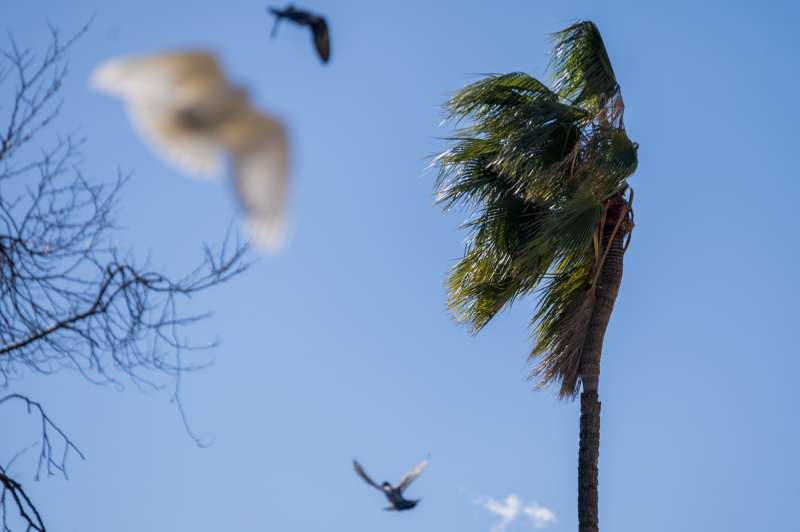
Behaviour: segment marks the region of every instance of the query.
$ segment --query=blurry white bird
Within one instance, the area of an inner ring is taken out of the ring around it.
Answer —
[[[230,83],[213,55],[200,51],[185,51],[110,60],[99,66],[91,76],[91,85],[98,90],[117,96],[125,102],[130,119],[140,132],[166,160],[195,177],[213,178],[223,173],[226,159],[230,162],[239,196],[247,216],[247,223],[251,238],[258,246],[268,251],[278,250],[284,239],[288,168],[288,147],[285,130],[280,122],[254,108],[244,90]]]

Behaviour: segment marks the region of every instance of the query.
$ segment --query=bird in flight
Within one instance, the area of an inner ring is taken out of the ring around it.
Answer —
[[[388,482],[384,482],[380,485],[373,481],[366,473],[360,464],[354,459],[353,465],[356,472],[366,483],[384,493],[390,504],[391,505],[384,510],[397,511],[409,510],[413,508],[419,503],[421,499],[405,499],[403,493],[410,485],[424,470],[428,464],[427,458],[403,476],[397,486],[393,486]]]
[[[271,34],[274,37],[277,31],[279,23],[284,19],[288,19],[296,24],[303,26],[307,26],[311,29],[313,41],[317,52],[323,63],[328,63],[330,56],[330,42],[328,26],[324,17],[312,13],[304,10],[296,9],[291,3],[286,9],[280,9],[272,7],[268,8],[269,12],[275,17],[275,22]]]
[[[283,243],[289,163],[288,145],[284,126],[277,119],[258,110],[252,105],[245,91],[229,82],[216,58],[210,53],[192,50],[134,57],[113,59],[99,66],[92,74],[91,83],[95,89],[114,95],[125,102],[130,121],[164,159],[192,176],[200,178],[215,178],[230,168],[246,218],[251,240],[263,250],[274,251]]]

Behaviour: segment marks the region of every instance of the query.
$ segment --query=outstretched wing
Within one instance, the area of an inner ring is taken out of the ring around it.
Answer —
[[[356,472],[366,483],[375,488],[383,492],[383,489],[369,477],[359,463],[355,460],[353,460],[353,466]]]
[[[407,489],[412,482],[424,471],[428,464],[428,459],[426,458],[404,476],[400,481],[397,487],[398,490],[402,492]]]
[[[96,89],[116,96],[125,101],[128,113],[133,124],[142,136],[170,162],[196,177],[214,177],[222,171],[222,154],[215,140],[203,131],[195,131],[178,122],[179,114],[200,107],[218,106],[226,104],[226,96],[232,92],[219,64],[213,55],[200,51],[184,51],[134,57],[126,57],[109,60],[96,68],[91,77],[91,85]]]
[[[311,19],[311,27],[313,35],[314,44],[319,56],[324,63],[327,63],[330,57],[330,42],[328,26],[326,20],[322,17],[316,16]]]
[[[249,113],[243,114],[229,126],[226,132],[230,137],[224,139],[233,155],[236,187],[247,216],[247,223],[251,238],[263,250],[273,252],[279,248],[284,241],[286,201],[288,182],[289,149],[285,131],[283,125],[275,119],[252,109]]]
[[[220,65],[213,54],[202,51],[189,50],[132,57],[125,57],[109,60],[97,67],[92,74],[90,82],[95,89],[131,100],[165,100],[172,101],[177,98],[192,97],[199,93],[204,93],[221,85],[228,85]],[[177,87],[181,90],[177,94],[173,94]]]

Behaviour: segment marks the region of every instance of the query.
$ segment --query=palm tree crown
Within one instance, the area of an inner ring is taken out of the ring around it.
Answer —
[[[533,372],[541,384],[559,383],[561,397],[575,397],[584,378],[581,368],[593,314],[597,312],[597,282],[614,240],[629,236],[632,229],[631,190],[627,181],[636,169],[638,145],[629,139],[623,125],[624,102],[600,34],[594,23],[583,20],[554,35],[554,52],[550,66],[554,81],[551,88],[525,73],[490,75],[460,90],[446,104],[449,118],[466,124],[458,129],[448,150],[437,157],[439,173],[436,183],[437,199],[447,209],[460,205],[472,214],[464,224],[470,234],[464,256],[449,274],[449,305],[459,321],[470,324],[473,332],[479,331],[495,314],[521,296],[539,291],[540,295],[532,321],[536,342],[530,356],[539,360]]]

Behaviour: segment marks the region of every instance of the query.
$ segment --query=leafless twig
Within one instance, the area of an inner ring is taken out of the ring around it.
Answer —
[[[113,216],[128,175],[120,173],[111,181],[102,183],[84,176],[79,169],[83,139],[72,133],[49,142],[33,140],[57,118],[61,107],[60,94],[67,71],[66,55],[76,40],[87,31],[88,25],[64,41],[52,27],[49,45],[42,56],[20,47],[11,36],[7,48],[0,51],[0,390],[7,389],[13,380],[29,372],[49,374],[63,370],[77,371],[92,383],[121,385],[126,381],[146,390],[173,384],[173,398],[188,434],[199,444],[204,444],[190,429],[180,397],[181,373],[199,366],[183,363],[185,352],[211,346],[190,344],[182,330],[203,318],[206,314],[187,314],[180,309],[183,300],[225,282],[247,269],[246,246],[228,235],[217,250],[206,247],[197,266],[181,276],[170,276],[134,258],[119,246]],[[39,403],[18,393],[11,393],[0,399],[0,408],[18,400],[42,420],[36,476],[67,475],[67,459],[70,454],[84,455],[67,435],[49,417]],[[3,532],[11,532],[6,506],[12,502],[27,530],[44,531],[43,520],[20,483],[8,474],[8,466],[0,469],[0,520]]]

